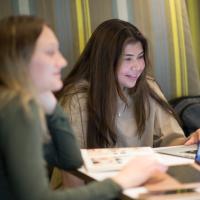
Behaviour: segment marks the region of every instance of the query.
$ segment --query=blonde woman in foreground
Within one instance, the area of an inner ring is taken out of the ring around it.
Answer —
[[[121,171],[111,178],[106,179],[101,182],[95,182],[83,187],[76,189],[71,189],[60,191],[52,191],[49,186],[44,159],[50,164],[65,169],[76,169],[82,165],[82,160],[79,149],[67,119],[58,105],[53,93],[62,88],[61,74],[61,70],[67,63],[59,51],[59,43],[51,28],[42,20],[31,16],[12,16],[0,20],[0,64],[1,68],[0,79],[0,195],[1,199],[12,200],[82,200],[102,200],[113,199],[117,198],[124,189],[140,185],[146,181],[154,173],[158,171],[165,171],[166,167],[160,164],[152,158],[135,158]]]

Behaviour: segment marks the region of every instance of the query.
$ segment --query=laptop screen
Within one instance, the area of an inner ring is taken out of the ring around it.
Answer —
[[[200,142],[199,140],[198,145],[197,152],[195,158],[195,162],[200,165]]]

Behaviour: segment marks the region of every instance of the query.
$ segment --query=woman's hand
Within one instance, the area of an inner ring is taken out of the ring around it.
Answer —
[[[158,162],[154,157],[148,156],[140,156],[142,157],[137,157],[132,160],[115,176],[112,179],[117,183],[124,189],[126,189],[132,187],[138,186],[145,182],[156,172],[165,172],[167,169],[168,168],[164,165]]]
[[[57,101],[53,93],[51,92],[43,92],[45,93],[40,93],[38,97],[39,102],[41,106],[44,110],[45,113],[48,114],[52,114],[56,106],[57,102]]]
[[[185,143],[185,145],[190,145],[199,143],[197,142],[200,141],[200,128],[198,129],[194,132],[190,134],[192,135],[190,135]]]

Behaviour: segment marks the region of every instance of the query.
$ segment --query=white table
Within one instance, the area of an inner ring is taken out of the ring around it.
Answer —
[[[83,167],[78,170],[78,171],[72,173],[87,182],[94,180],[100,181],[106,178],[111,177],[117,173],[116,171],[114,172],[89,172]],[[194,163],[194,160],[180,157],[173,156],[161,154],[157,154],[159,161],[167,165],[167,166],[174,165],[183,164]],[[138,199],[136,198],[140,195],[139,194],[147,192],[147,189],[144,187],[135,187],[137,188],[128,189],[123,192],[123,199]]]

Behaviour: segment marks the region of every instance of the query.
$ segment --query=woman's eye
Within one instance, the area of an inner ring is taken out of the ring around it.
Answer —
[[[52,56],[56,53],[55,52],[54,50],[50,50],[46,51],[46,54],[50,56]]]
[[[137,58],[142,59],[144,58],[144,55],[141,55]]]
[[[129,57],[125,58],[126,61],[130,61],[133,60]]]

